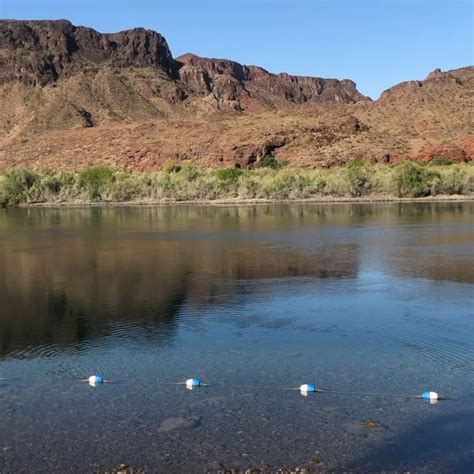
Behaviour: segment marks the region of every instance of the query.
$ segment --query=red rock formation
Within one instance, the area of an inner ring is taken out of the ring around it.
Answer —
[[[165,39],[158,33],[140,28],[112,34],[101,34],[90,28],[76,27],[66,20],[48,21],[29,21],[1,20],[0,25],[0,83],[17,80],[29,84],[47,84],[74,73],[107,65],[115,67],[152,67],[159,68],[171,75],[176,66]]]
[[[291,76],[286,74],[275,75],[255,66],[247,67],[232,61],[202,58],[189,54],[174,60],[166,41],[159,33],[141,28],[110,34],[102,34],[90,28],[78,27],[65,20],[49,21],[29,21],[1,20],[0,25],[0,83],[16,81],[31,85],[47,85],[78,73],[95,74],[105,67],[121,69],[126,68],[154,68],[165,74],[156,78],[169,88],[169,81],[175,81],[175,90],[163,93],[159,84],[155,89],[156,94],[172,102],[181,101],[190,96],[204,97],[209,96],[215,100],[215,108],[227,107],[237,109],[246,108],[241,99],[253,98],[263,106],[268,105],[273,106],[283,102],[298,103],[321,100],[325,101],[354,102],[367,99],[357,91],[356,86],[352,81]]]
[[[245,108],[245,99],[250,98],[256,100],[264,105],[273,106],[286,102],[294,103],[317,102],[340,102],[349,103],[369,99],[358,92],[355,83],[349,80],[324,79],[315,77],[293,76],[285,73],[273,74],[258,66],[245,66],[235,62],[223,59],[203,58],[189,53],[175,59],[181,64],[179,71],[180,79],[184,86],[194,93],[205,95],[212,94],[220,101],[242,101],[239,105]]]
[[[164,38],[156,32],[139,28],[118,33],[102,34],[89,28],[77,27],[66,21],[28,21],[0,20],[0,170],[16,166],[35,166],[56,169],[78,169],[97,162],[110,164],[119,168],[143,170],[159,169],[165,160],[190,160],[201,167],[232,166],[252,167],[265,154],[271,153],[297,167],[333,166],[360,157],[373,162],[391,163],[408,159],[429,160],[437,156],[447,156],[456,161],[467,161],[474,157],[472,114],[472,93],[474,89],[474,66],[445,72],[436,69],[426,80],[402,83],[389,89],[376,101],[371,101],[359,93],[352,81],[274,74],[256,66],[245,66],[231,60],[202,58],[189,53],[174,60]]]
[[[415,160],[420,161],[430,161],[436,158],[447,158],[457,163],[462,163],[470,161],[474,158],[474,137],[466,137],[456,142],[444,143],[437,146],[426,149],[419,153]]]

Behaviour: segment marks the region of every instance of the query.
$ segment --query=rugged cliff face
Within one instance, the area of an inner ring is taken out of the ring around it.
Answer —
[[[258,67],[247,67],[231,61],[202,58],[189,54],[174,60],[166,40],[157,32],[140,28],[111,34],[100,33],[90,28],[74,26],[66,20],[50,21],[25,21],[5,20],[0,22],[0,79],[2,83],[17,81],[29,85],[47,85],[69,78],[75,74],[99,74],[101,70],[112,69],[117,75],[122,70],[152,68],[162,73],[164,81],[174,81],[179,92],[170,96],[156,87],[154,93],[168,100],[185,99],[192,96],[203,97],[211,95],[216,107],[245,108],[245,99],[253,99],[263,106],[270,106],[282,102],[292,102],[299,103],[316,100],[351,102],[366,99],[357,90],[355,84],[351,81],[291,76],[285,74],[273,75]]]
[[[187,90],[198,95],[204,95],[212,94],[217,106],[222,103],[232,106],[237,109],[251,109],[260,106],[274,107],[286,103],[293,103],[300,104],[308,102],[339,102],[350,103],[369,99],[358,92],[355,82],[348,80],[325,79],[313,77],[292,76],[287,74],[272,74],[262,68],[255,66],[244,66],[230,60],[203,58],[190,53],[177,58],[180,65],[179,72],[180,81]]]
[[[357,157],[386,162],[407,158],[427,160],[447,154],[457,161],[468,161],[474,156],[472,113],[472,97],[474,89],[474,68],[470,67],[448,72],[436,70],[425,80],[402,83],[386,91],[378,101],[372,101],[360,93],[353,81],[273,74],[257,66],[245,66],[231,60],[203,58],[190,53],[174,59],[166,41],[159,33],[141,28],[105,35],[89,28],[75,26],[66,20],[50,21],[28,21],[0,20],[0,169],[18,165],[75,168],[103,161],[121,168],[158,169],[166,159],[191,160],[202,166],[251,166],[267,153],[273,152],[296,167],[331,166]]]
[[[165,39],[158,33],[140,28],[112,34],[102,34],[90,28],[76,27],[66,20],[50,21],[24,21],[6,20],[0,22],[0,48],[2,55],[0,62],[0,81],[5,82],[18,80],[26,84],[37,85],[46,85],[80,72],[96,72],[98,68],[107,66],[120,68],[131,67],[152,67],[160,69],[172,75],[176,65]]]

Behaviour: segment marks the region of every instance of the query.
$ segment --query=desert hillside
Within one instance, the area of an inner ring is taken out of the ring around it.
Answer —
[[[2,113],[0,119],[0,169],[22,166],[58,169],[79,169],[93,163],[106,163],[122,169],[148,170],[160,169],[165,160],[189,160],[203,167],[231,166],[252,167],[266,154],[271,153],[297,167],[328,167],[360,157],[379,162],[391,162],[403,159],[429,160],[434,157],[447,156],[456,161],[470,161],[474,156],[473,119],[474,66],[445,72],[436,70],[424,80],[399,84],[384,92],[379,100],[373,101],[361,94],[353,81],[273,74],[257,66],[245,66],[229,60],[202,58],[190,53],[174,59],[166,41],[159,33],[139,28],[117,33],[103,34],[89,28],[77,27],[66,21],[29,21],[1,20],[0,25],[0,82]]]

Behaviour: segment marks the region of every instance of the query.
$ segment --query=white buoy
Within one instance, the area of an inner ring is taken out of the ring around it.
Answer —
[[[201,383],[199,379],[195,378],[191,378],[191,379],[186,380],[185,384],[187,389],[192,390],[201,386]]]
[[[104,383],[104,377],[100,375],[91,375],[87,380],[89,384],[90,385],[94,387],[98,385],[100,385]]]
[[[421,398],[426,400],[433,401],[438,401],[440,397],[439,397],[438,393],[430,391],[426,391],[421,394]]]
[[[302,384],[299,389],[302,395],[307,396],[308,393],[314,393],[317,391],[316,386],[315,384]]]
[[[437,400],[439,397],[438,393],[430,391],[426,391],[422,393],[421,398],[428,400]]]

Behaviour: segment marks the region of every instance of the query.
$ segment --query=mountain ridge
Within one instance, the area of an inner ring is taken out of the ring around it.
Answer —
[[[0,82],[19,81],[34,85],[38,84],[43,86],[57,81],[78,71],[107,66],[114,68],[154,68],[161,71],[181,89],[183,100],[194,93],[204,95],[212,93],[219,99],[238,102],[240,93],[251,94],[242,84],[260,80],[259,87],[267,93],[275,92],[285,100],[299,103],[314,100],[356,101],[366,98],[357,91],[355,83],[345,80],[301,77],[284,74],[275,75],[259,67],[242,65],[232,60],[203,58],[190,54],[174,59],[165,38],[155,31],[142,28],[136,28],[115,33],[100,33],[88,27],[76,26],[66,20],[48,21],[29,21],[1,20],[0,25],[0,47],[2,54],[0,65],[3,71]],[[327,80],[330,84],[331,93],[322,94]],[[262,95],[262,91],[257,91],[257,95]],[[24,54],[26,49],[30,54]]]
[[[243,65],[231,60],[200,57],[191,53],[174,58],[166,40],[160,33],[142,27],[115,33],[100,33],[90,28],[77,26],[66,20],[0,20],[0,94],[3,110],[0,120],[0,168],[19,165],[48,166],[55,168],[82,167],[95,162],[105,162],[121,168],[154,169],[161,167],[165,160],[191,160],[202,166],[253,166],[266,153],[274,153],[295,167],[330,166],[361,157],[374,161],[391,162],[406,158],[428,160],[440,152],[450,152],[456,161],[469,161],[474,156],[472,117],[472,101],[474,86],[474,67],[468,67],[446,72],[435,70],[423,81],[408,81],[388,88],[376,102],[361,94],[353,81],[271,73],[260,67]]]

